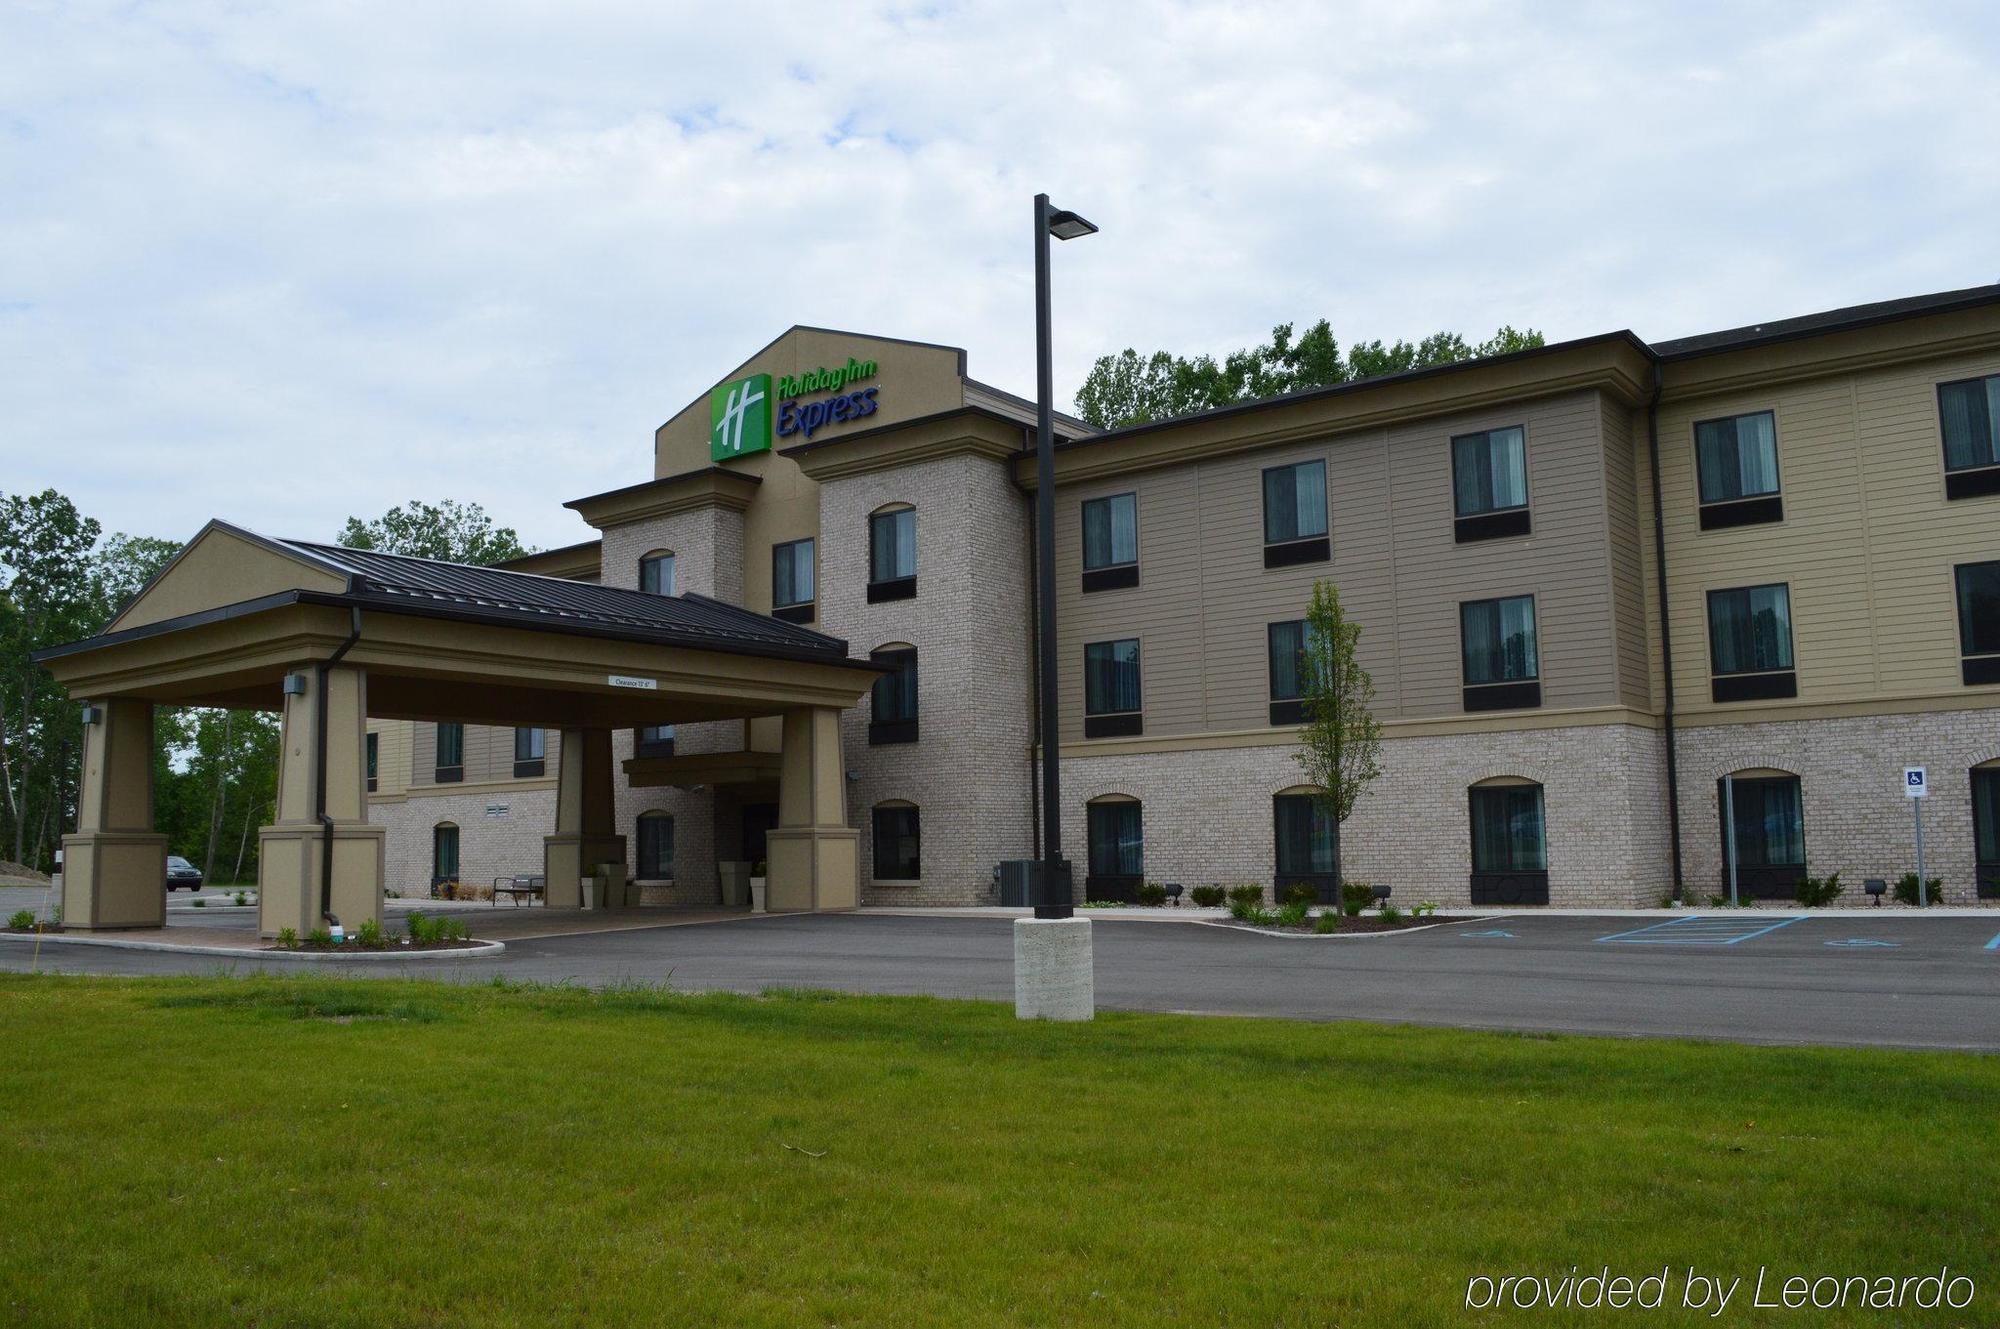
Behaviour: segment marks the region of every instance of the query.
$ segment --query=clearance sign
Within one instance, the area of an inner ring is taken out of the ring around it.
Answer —
[[[811,437],[823,427],[853,423],[876,413],[878,386],[858,386],[877,376],[877,362],[849,359],[844,366],[818,368],[797,376],[785,375],[774,381],[770,374],[755,374],[715,387],[711,394],[711,459],[718,462],[770,449],[775,438]]]

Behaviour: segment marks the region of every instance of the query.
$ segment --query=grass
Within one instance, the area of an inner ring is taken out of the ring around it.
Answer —
[[[1978,1279],[1978,1300],[1954,1322],[1991,1322],[2000,1275],[1987,1237],[2000,1225],[2000,1061],[1966,1056],[1500,1036],[1435,1030],[1110,1014],[1087,1026],[1022,1025],[999,1005],[778,993],[762,998],[307,978],[117,980],[0,976],[8,1053],[0,1068],[0,1323],[217,1325],[1426,1325],[1603,1322],[1603,1310],[1548,1317],[1462,1308],[1469,1275],[1587,1268],[1919,1274],[1946,1262]],[[1888,1312],[1736,1311],[1729,1323],[1916,1322]],[[1707,1322],[1677,1309],[1646,1315],[1647,1323]]]

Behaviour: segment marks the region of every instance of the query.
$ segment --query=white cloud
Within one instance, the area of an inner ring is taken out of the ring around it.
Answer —
[[[1099,221],[1103,235],[1058,251],[1058,390],[1068,395],[1096,353],[1127,345],[1224,352],[1284,321],[1329,316],[1346,339],[1532,324],[1559,338],[1626,326],[1655,338],[2000,277],[1992,236],[2000,179],[1988,116],[2000,27],[1981,7],[1534,4],[799,6],[272,4],[13,4],[0,18],[0,490],[57,485],[116,529],[184,536],[210,514],[310,537],[409,497],[475,499],[543,545],[586,535],[559,501],[647,476],[651,429],[786,324],[809,321],[966,345],[975,375],[1019,390],[1033,383],[1026,208],[1038,188]]]

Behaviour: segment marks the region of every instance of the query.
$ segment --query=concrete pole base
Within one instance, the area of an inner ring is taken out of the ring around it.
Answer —
[[[1065,1021],[1090,1021],[1094,1014],[1094,977],[1091,924],[1088,918],[1074,917],[1066,919],[1018,918],[1014,924],[1014,947],[1017,1018]]]

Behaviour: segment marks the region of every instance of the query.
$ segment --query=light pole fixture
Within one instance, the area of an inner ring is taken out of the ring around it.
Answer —
[[[1098,228],[1075,212],[1052,208],[1047,194],[1038,194],[1034,201],[1037,362],[1037,543],[1039,622],[1039,708],[1042,761],[1043,833],[1042,860],[1033,916],[1039,919],[1067,919],[1075,914],[1069,869],[1061,851],[1054,522],[1054,474],[1052,412],[1052,343],[1050,301],[1050,239],[1071,240],[1095,233]]]

